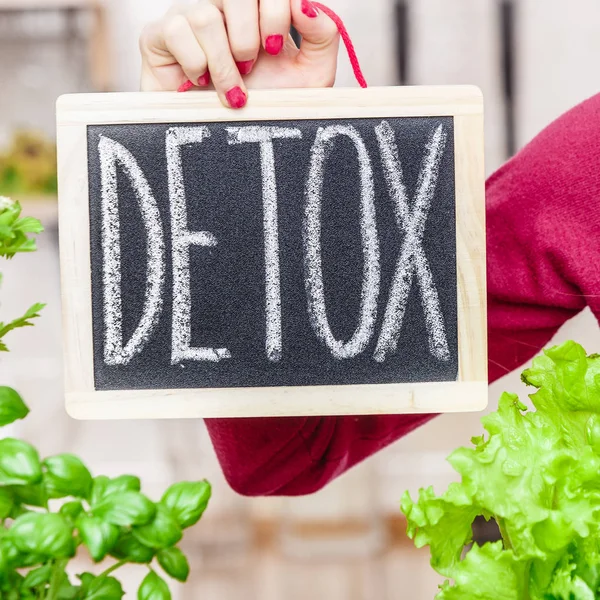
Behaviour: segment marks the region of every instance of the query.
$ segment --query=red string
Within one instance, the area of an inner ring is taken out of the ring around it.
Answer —
[[[345,45],[354,74],[357,81],[362,88],[367,88],[367,83],[363,75],[355,49],[348,32],[341,18],[332,10],[319,2],[312,2],[312,4],[318,8],[328,16],[336,25],[343,41]]]
[[[319,2],[312,2],[312,4],[328,16],[336,25],[346,48],[355,77],[361,88],[367,88],[367,83],[363,75],[355,49],[349,34],[342,20],[333,10]],[[193,88],[194,84],[188,80],[178,88],[178,92],[186,92]]]

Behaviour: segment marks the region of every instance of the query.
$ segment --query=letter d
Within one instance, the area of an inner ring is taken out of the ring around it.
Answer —
[[[101,168],[102,202],[103,301],[104,323],[104,360],[107,365],[126,365],[144,348],[151,336],[159,320],[162,308],[162,293],[165,268],[165,250],[163,230],[158,207],[147,180],[134,157],[124,146],[113,140],[102,136],[99,143],[99,151]],[[146,233],[147,263],[145,296],[142,315],[136,328],[128,342],[123,345],[122,317],[121,256],[117,164],[119,164],[130,181],[136,195]]]

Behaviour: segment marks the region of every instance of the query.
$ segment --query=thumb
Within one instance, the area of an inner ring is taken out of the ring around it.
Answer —
[[[332,85],[335,79],[340,38],[337,26],[332,19],[309,0],[291,0],[291,8],[292,24],[298,32],[302,38],[300,48],[296,60],[300,67],[309,71],[308,76],[314,75],[315,84]]]

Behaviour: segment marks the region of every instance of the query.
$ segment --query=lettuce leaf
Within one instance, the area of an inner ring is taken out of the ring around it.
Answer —
[[[455,584],[453,587],[447,581],[437,596],[438,600],[513,600],[523,597],[524,575],[526,565],[517,559],[512,551],[505,551],[501,542],[486,544],[480,547],[476,545],[470,550],[463,561],[457,567],[454,574]]]
[[[570,341],[544,352],[522,376],[523,381],[537,390],[529,397],[535,410],[531,411],[513,394],[502,394],[497,411],[481,419],[486,434],[472,439],[472,446],[458,449],[447,459],[462,478],[438,498],[431,487],[420,491],[415,503],[407,492],[400,505],[408,521],[408,533],[417,547],[430,546],[432,568],[449,579],[437,596],[438,600],[493,598],[516,600],[583,600],[600,597],[600,555],[597,541],[600,537],[600,355],[587,356],[580,344]],[[471,541],[472,521],[479,515],[497,520],[504,542],[473,547],[465,553]]]

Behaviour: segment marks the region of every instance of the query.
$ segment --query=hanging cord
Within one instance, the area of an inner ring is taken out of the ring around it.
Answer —
[[[315,6],[328,16],[336,25],[346,48],[349,58],[356,80],[362,88],[367,88],[367,83],[363,75],[355,49],[349,34],[342,20],[333,10],[319,2],[313,2],[314,7]]]
[[[319,9],[331,19],[335,24],[339,32],[347,51],[354,75],[359,85],[363,88],[367,88],[367,83],[362,72],[356,52],[348,31],[342,20],[333,10],[319,2],[312,2],[313,6]],[[188,80],[179,87],[178,92],[187,92],[193,88],[194,84]]]

